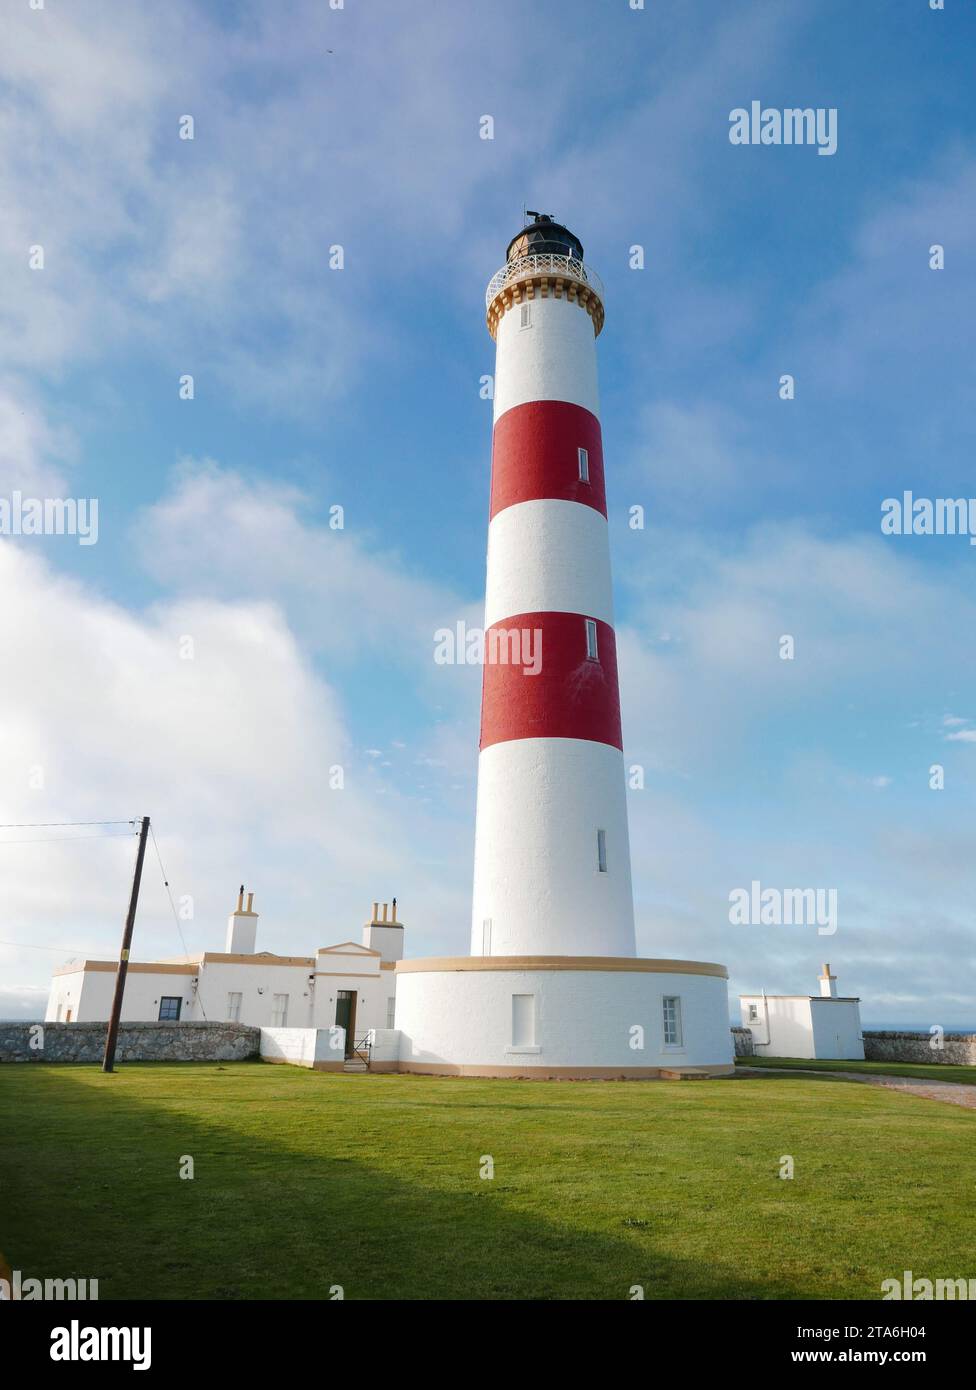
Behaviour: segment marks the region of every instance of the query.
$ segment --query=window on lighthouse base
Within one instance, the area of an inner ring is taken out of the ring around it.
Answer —
[[[511,1043],[505,1050],[509,1053],[536,1054],[541,1053],[541,1048],[537,1041],[536,1012],[536,999],[534,994],[513,994],[511,998],[512,1002]]]
[[[589,483],[590,479],[589,474],[588,451],[582,447],[578,447],[579,478],[582,482]]]
[[[597,626],[595,621],[591,619],[585,619],[586,635],[586,651],[587,659],[595,661],[599,661],[598,646],[598,639]]]
[[[681,1049],[683,1045],[682,1034],[681,1009],[681,1001],[679,996],[663,996],[664,1048]]]

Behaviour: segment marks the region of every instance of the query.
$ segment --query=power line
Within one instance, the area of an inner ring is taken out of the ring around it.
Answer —
[[[136,823],[136,819],[131,817],[115,820],[83,821],[49,822],[41,823],[0,823],[0,829],[13,828],[44,828],[66,826],[108,825],[127,824],[131,825]]]
[[[82,951],[75,947],[64,947],[44,946],[31,943],[0,940],[0,946],[4,946],[13,947],[19,949],[33,949],[43,951],[47,951],[62,954],[73,951],[78,953],[78,958],[90,955],[88,951]]]
[[[72,841],[77,842],[109,838],[131,838],[138,832],[130,831],[115,831],[99,834],[78,836],[23,837],[11,840],[0,838],[0,847],[7,845],[62,842]]]

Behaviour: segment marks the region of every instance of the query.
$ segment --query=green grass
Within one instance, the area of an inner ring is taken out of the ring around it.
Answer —
[[[976,1085],[976,1066],[948,1064],[923,1064],[869,1061],[778,1058],[764,1057],[745,1057],[737,1059],[737,1065],[832,1072],[847,1072],[899,1076],[924,1080],[933,1080]]]
[[[646,1298],[878,1298],[882,1279],[912,1268],[918,1277],[971,1274],[976,1114],[875,1088],[775,1076],[698,1082],[556,1083],[327,1074],[255,1063],[231,1065],[124,1065],[111,1077],[92,1067],[29,1064],[0,1066],[0,1252],[27,1276],[99,1278],[101,1298],[328,1298],[330,1285],[341,1284],[348,1299],[625,1299],[632,1284],[644,1285]],[[793,1181],[777,1176],[784,1153],[796,1161]],[[177,1176],[183,1154],[195,1160],[193,1181]],[[494,1157],[494,1179],[478,1177],[485,1154]]]

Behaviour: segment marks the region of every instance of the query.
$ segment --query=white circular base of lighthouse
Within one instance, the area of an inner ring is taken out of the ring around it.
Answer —
[[[396,1027],[400,1035],[399,1072],[544,1079],[615,1079],[659,1077],[666,1073],[730,1074],[734,1069],[725,966],[704,962],[606,957],[510,957],[492,956],[400,961],[397,966]]]

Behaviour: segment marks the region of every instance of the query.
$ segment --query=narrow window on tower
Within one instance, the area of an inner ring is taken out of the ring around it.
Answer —
[[[589,483],[590,479],[589,473],[588,454],[587,448],[578,447],[579,477],[582,482]]]
[[[531,327],[531,305],[527,302],[523,302],[520,307],[520,327],[524,329]]]
[[[606,831],[600,828],[597,833],[598,863],[598,870],[602,873],[607,873]]]
[[[589,660],[599,661],[597,625],[594,619],[585,619],[586,635],[586,655]]]

